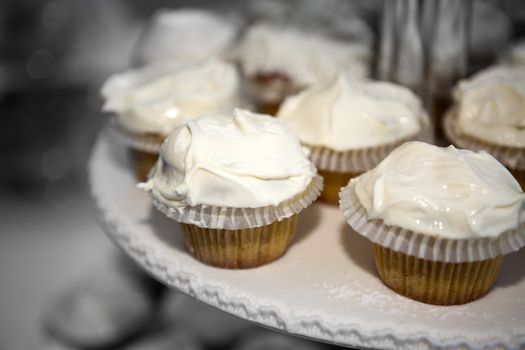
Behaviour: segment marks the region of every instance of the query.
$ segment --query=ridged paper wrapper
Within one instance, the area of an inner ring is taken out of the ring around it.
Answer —
[[[317,175],[312,178],[310,183],[304,191],[276,205],[272,205],[256,208],[219,207],[210,205],[184,206],[176,207],[167,205],[157,198],[151,193],[154,205],[160,211],[170,218],[180,223],[194,225],[202,228],[215,229],[235,230],[253,228],[265,226],[277,221],[281,221],[301,212],[317,199],[321,192],[323,187],[323,178]]]
[[[386,225],[381,219],[369,220],[367,212],[358,199],[354,191],[355,181],[351,181],[340,193],[340,207],[349,225],[358,233],[374,243],[397,252],[423,259],[448,263],[458,263],[488,260],[511,253],[518,250],[525,245],[525,223],[521,223],[519,227],[503,232],[496,237],[483,237],[467,239],[454,239],[437,237],[399,227]]]

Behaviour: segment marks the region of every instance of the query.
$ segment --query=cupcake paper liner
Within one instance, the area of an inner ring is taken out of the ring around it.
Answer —
[[[425,142],[431,142],[430,123],[427,114],[422,117],[422,130],[417,134],[412,135],[393,142],[382,145],[345,151],[335,151],[325,147],[305,145],[311,150],[310,158],[315,166],[320,170],[345,173],[357,173],[364,172],[377,166],[389,153],[402,144],[408,141],[417,140]]]
[[[443,121],[445,133],[449,140],[461,148],[470,149],[476,151],[484,150],[493,156],[506,166],[510,168],[525,171],[525,147],[514,147],[502,145],[498,145],[469,136],[462,133],[458,130],[456,114],[457,116],[457,108],[452,108],[447,111]]]
[[[379,275],[385,284],[398,293],[407,297],[426,303],[438,305],[454,305],[463,304],[477,299],[486,294],[497,278],[501,267],[502,257],[480,261],[460,263],[447,263],[428,260],[406,255],[378,245],[373,245],[374,258]]]
[[[525,245],[525,223],[521,224],[518,228],[505,231],[497,237],[488,237],[468,239],[451,239],[436,237],[402,228],[384,224],[381,220],[369,220],[367,212],[358,200],[354,191],[355,181],[351,181],[340,193],[340,207],[348,223],[356,232],[377,244],[397,252],[427,260],[455,263],[470,262],[492,259],[516,251]]]
[[[300,212],[316,200],[320,194],[323,187],[323,179],[319,176],[315,176],[305,191],[275,206],[272,205],[258,208],[246,208],[224,207],[211,206],[207,205],[172,207],[165,204],[153,197],[153,202],[156,208],[170,218],[176,221],[187,224],[195,225],[199,227],[206,228],[234,230],[248,228],[254,228],[268,225],[276,221],[280,221]]]
[[[318,169],[335,172],[364,172],[375,167],[393,150],[405,142],[415,139],[411,137],[396,142],[374,147],[358,149],[346,151],[335,151],[325,147],[313,146],[308,146],[311,151],[310,159]]]
[[[275,260],[283,255],[295,236],[297,221],[297,215],[293,215],[281,221],[276,221],[266,226],[249,229],[228,230],[201,228],[194,225],[182,224],[185,241],[188,250],[197,260],[210,265],[225,268],[247,268],[259,266]]]
[[[110,127],[108,128],[113,135],[121,142],[127,146],[133,149],[148,153],[157,154],[159,151],[161,146],[164,139],[162,135],[153,133],[137,134],[124,129],[124,128],[119,125],[115,118],[110,119]]]

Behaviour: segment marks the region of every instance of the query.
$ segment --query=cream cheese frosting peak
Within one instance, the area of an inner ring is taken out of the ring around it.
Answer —
[[[312,146],[322,146],[338,151],[342,151],[375,146],[397,141],[407,137],[415,136],[420,132],[425,121],[426,115],[418,98],[407,88],[386,82],[358,80],[344,73],[340,73],[336,78],[326,83],[315,85],[294,96],[288,97],[278,111],[277,117],[288,125],[303,143]]]
[[[239,103],[239,78],[235,69],[231,64],[216,60],[210,60],[198,64],[182,66],[174,64],[155,64],[113,76],[105,83],[102,89],[102,94],[106,101],[102,110],[115,113],[119,124],[128,131],[139,133],[158,133],[165,136],[176,127],[191,118],[206,114],[214,114],[231,113]]]
[[[355,194],[367,212],[369,219],[382,219],[386,225],[399,227],[436,237],[455,239],[464,239],[486,237],[496,237],[507,230],[514,229],[525,223],[525,196],[516,180],[512,176],[497,160],[487,153],[456,149],[452,146],[442,148],[420,142],[407,142],[392,152],[375,168],[353,180]]]
[[[458,115],[457,124],[459,129],[463,134],[496,144],[514,147],[525,147],[525,70],[521,67],[497,66],[478,73],[470,79],[461,81],[455,91],[455,97],[458,109]]]
[[[151,191],[154,198],[171,207],[206,205],[225,207],[254,208],[276,205],[305,191],[316,174],[315,169],[309,161],[306,152],[292,133],[279,121],[271,117],[237,109],[230,116],[214,117],[205,116],[189,121],[177,129],[166,139],[161,148],[159,160],[148,182],[141,185],[143,189]]]
[[[237,54],[241,67],[246,75],[251,76],[261,73],[280,73],[288,75],[293,79],[295,84],[302,86],[308,86],[314,83],[331,79],[336,75],[339,69],[347,70],[351,74],[357,77],[364,77],[368,75],[370,56],[370,51],[368,46],[362,43],[343,42],[313,33],[305,32],[296,29],[263,23],[258,23],[248,28],[237,49]]]

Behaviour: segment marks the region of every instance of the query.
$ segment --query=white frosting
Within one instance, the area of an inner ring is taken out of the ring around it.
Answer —
[[[480,72],[470,79],[461,81],[455,91],[455,96],[458,108],[458,123],[459,131],[467,135],[481,139],[489,142],[507,146],[525,147],[525,69],[516,67],[498,66]]]
[[[238,58],[242,69],[248,77],[263,72],[278,72],[290,76],[298,86],[307,86],[316,82],[330,80],[340,69],[344,69],[354,76],[361,77],[367,76],[369,71],[370,51],[368,46],[361,43],[344,42],[328,38],[315,33],[309,33],[290,28],[274,26],[262,23],[250,27],[242,39],[237,51]]]
[[[166,135],[176,127],[191,118],[206,114],[218,114],[229,113],[239,105],[239,79],[238,74],[234,67],[230,64],[214,60],[188,66],[156,64],[112,76],[104,85],[101,92],[106,101],[102,110],[116,113],[119,124],[127,130],[139,133],[157,133]]]
[[[338,77],[327,83],[316,85],[294,96],[288,97],[279,109],[277,117],[285,122],[296,134],[300,141],[310,146],[323,146],[334,150],[341,151],[380,145],[417,135],[420,131],[425,114],[420,101],[409,89],[386,82],[365,81],[353,79],[346,74],[339,73]]]
[[[224,57],[231,48],[237,33],[237,24],[233,21],[219,16],[210,11],[189,8],[174,10],[162,9],[155,14],[149,27],[142,40],[142,45],[137,53],[138,60],[143,63],[166,60],[182,63],[195,63],[213,57]]]
[[[443,238],[462,239],[481,237],[494,237],[525,222],[525,196],[518,183],[506,169],[494,158],[484,151],[477,153],[467,150],[460,150],[453,147],[442,148],[420,142],[407,142],[392,152],[374,169],[355,179],[355,192],[359,201],[366,209],[369,219],[382,219],[385,224]]]
[[[257,208],[281,203],[306,190],[315,175],[315,170],[307,158],[307,154],[293,134],[279,121],[272,117],[235,109],[233,116],[215,117],[201,117],[190,121],[173,132],[165,141],[161,148],[159,161],[149,181],[140,186],[144,189],[150,191],[155,198],[172,207],[195,206],[202,204],[214,206],[244,208]]]

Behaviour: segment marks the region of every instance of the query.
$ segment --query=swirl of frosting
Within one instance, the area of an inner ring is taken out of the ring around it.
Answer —
[[[187,120],[206,114],[218,114],[229,113],[239,105],[239,79],[237,71],[231,64],[215,60],[211,60],[198,64],[183,66],[172,64],[155,64],[113,76],[105,83],[102,89],[102,94],[105,99],[103,110],[116,113],[118,122],[124,129],[138,133],[155,133],[166,135]]]
[[[187,8],[175,10],[162,9],[154,14],[152,22],[143,38],[142,45],[136,53],[138,60],[145,63],[159,61],[172,61],[186,64],[199,62],[214,57],[225,57],[231,48],[237,33],[238,25],[230,19],[224,18],[210,11],[194,8]]]
[[[370,51],[367,45],[360,43],[343,42],[313,33],[304,32],[291,28],[275,26],[269,24],[261,23],[250,27],[242,39],[237,51],[237,55],[242,69],[246,75],[251,76],[261,73],[271,73],[276,72],[285,74],[291,77],[298,86],[308,86],[314,83],[331,79],[336,75],[339,69],[344,69],[356,77],[363,77],[368,76],[370,56]]]
[[[458,108],[458,124],[459,131],[466,135],[500,145],[519,147],[525,147],[525,71],[522,67],[496,66],[478,73],[470,79],[461,81],[455,90],[455,97]]]
[[[367,212],[369,219],[382,219],[386,225],[399,227],[436,237],[455,239],[463,239],[485,237],[495,237],[509,229],[514,229],[525,222],[525,196],[516,180],[512,176],[497,160],[484,151],[478,152],[457,149],[452,146],[443,148],[415,141],[405,143],[389,154],[376,168],[365,173],[354,180],[356,196]]]
[[[408,88],[386,82],[366,81],[354,79],[341,72],[336,78],[329,82],[313,86],[294,96],[288,97],[278,111],[277,117],[287,124],[296,134],[301,142],[310,146],[321,146],[340,151],[376,146],[400,140],[406,137],[414,136],[421,132],[423,120],[426,116],[419,99]]]
[[[159,160],[150,179],[140,187],[150,191],[155,198],[171,207],[196,206],[201,204],[224,207],[255,208],[278,204],[306,190],[316,173],[315,169],[307,157],[307,151],[303,149],[297,139],[280,121],[265,115],[255,114],[245,110],[235,109],[233,116],[211,117],[205,116],[191,120],[171,133],[162,145]]]

